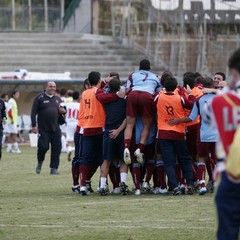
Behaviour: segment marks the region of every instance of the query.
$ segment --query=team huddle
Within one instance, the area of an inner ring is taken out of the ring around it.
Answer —
[[[46,153],[51,145],[50,164],[50,175],[60,175],[58,170],[62,145],[61,140],[62,133],[60,127],[66,123],[67,128],[66,132],[68,145],[67,152],[68,159],[72,161],[72,191],[79,194],[87,195],[94,191],[91,186],[91,179],[100,166],[100,175],[98,191],[102,196],[109,194],[110,180],[113,186],[111,193],[125,195],[130,192],[127,184],[128,172],[132,179],[134,194],[138,196],[145,192],[157,194],[170,194],[175,195],[197,193],[201,195],[214,192],[214,182],[220,174],[221,180],[218,186],[215,199],[218,216],[218,239],[239,239],[240,213],[239,203],[240,195],[240,155],[239,150],[240,130],[239,126],[240,116],[239,106],[240,102],[240,48],[230,58],[228,64],[232,80],[228,86],[224,72],[218,72],[211,78],[202,76],[198,73],[186,72],[183,76],[183,85],[179,86],[177,80],[170,71],[165,71],[159,76],[151,72],[150,62],[145,59],[140,62],[139,69],[130,74],[126,84],[122,85],[118,73],[112,71],[106,80],[101,80],[100,72],[90,72],[84,83],[84,90],[79,98],[78,91],[73,94],[73,102],[69,102],[56,94],[56,82],[48,82],[44,92],[37,95],[33,103],[31,112],[32,132],[38,133],[38,144],[36,173],[40,174]],[[75,153],[72,160],[71,153],[75,146]],[[1,110],[4,119],[4,106]],[[208,176],[206,183],[206,172]]]
[[[133,182],[133,190],[136,196],[144,192],[151,192],[157,194],[165,194],[170,192],[174,195],[185,194],[193,194],[197,192],[201,195],[214,190],[213,170],[216,164],[215,145],[218,140],[218,133],[212,126],[209,120],[208,106],[212,99],[226,84],[225,75],[220,72],[215,74],[214,79],[202,77],[199,73],[186,72],[183,77],[183,86],[179,86],[177,81],[170,72],[166,71],[160,77],[150,71],[150,62],[145,59],[140,62],[139,69],[130,75],[127,83],[123,86],[117,73],[111,73],[106,80],[101,81],[100,72],[91,72],[84,84],[85,90],[81,96],[76,130],[74,135],[75,153],[72,162],[72,174],[73,182],[72,191],[86,195],[93,191],[91,187],[91,179],[100,166],[99,194],[106,196],[109,192],[110,180],[113,186],[112,193],[126,195],[129,191],[127,184],[127,176],[130,171]],[[67,115],[71,116],[68,111],[74,112],[71,108],[66,106]],[[206,170],[208,174],[208,183],[205,182]],[[75,104],[75,113],[78,105]],[[153,185],[149,184],[152,180]]]

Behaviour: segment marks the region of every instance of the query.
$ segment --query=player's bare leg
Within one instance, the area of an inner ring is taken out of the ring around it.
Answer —
[[[101,174],[101,177],[105,177],[106,178],[109,172],[109,170],[111,162],[107,160],[104,160],[102,164],[100,169],[101,171],[100,170]]]
[[[131,165],[131,159],[130,152],[129,150],[132,137],[133,128],[134,128],[136,120],[137,119],[132,117],[128,116],[126,117],[127,125],[124,132],[124,143],[125,147],[124,152],[124,162],[129,165],[130,163]]]
[[[12,152],[13,137],[13,135],[14,134],[10,133],[7,140],[7,152]]]
[[[72,141],[68,141],[67,144],[67,160],[70,161],[72,160],[72,152],[75,150],[74,146],[74,142]]]
[[[7,148],[7,152],[20,153],[21,153],[20,149],[19,149],[17,140],[18,138],[17,134],[13,133],[11,133],[9,139]]]
[[[101,166],[100,171],[101,172],[100,175],[100,187],[99,192],[101,195],[105,195],[107,194],[106,190],[107,186],[107,176],[109,172],[111,162],[107,160],[104,160]]]

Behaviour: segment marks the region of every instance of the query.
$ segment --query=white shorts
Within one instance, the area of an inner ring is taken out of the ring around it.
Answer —
[[[3,124],[3,133],[9,133],[8,128],[8,124]]]
[[[12,134],[10,133],[14,134],[18,134],[18,131],[17,126],[16,126],[13,124],[6,124],[4,128],[4,131],[5,129],[7,133]]]
[[[64,125],[60,125],[60,128],[62,133],[66,133],[66,124],[62,124]]]
[[[66,140],[70,142],[73,141],[74,141],[74,135],[76,131],[76,124],[74,123],[72,124],[68,124],[66,127]]]

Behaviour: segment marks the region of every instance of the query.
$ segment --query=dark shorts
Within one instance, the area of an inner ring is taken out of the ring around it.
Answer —
[[[197,141],[199,132],[199,128],[198,127],[194,128],[187,127],[188,131],[186,133],[186,140],[188,149],[190,154],[194,156],[197,154]]]
[[[127,103],[126,115],[130,117],[136,118],[138,115],[142,117],[143,118],[152,118],[154,114],[155,110],[154,98],[150,93],[141,91],[132,91],[128,94]]]
[[[211,154],[211,156],[215,161],[215,142],[202,142],[198,141],[197,150],[198,157],[204,158],[208,158]]]
[[[82,149],[80,157],[80,165],[95,166],[100,166],[102,163],[102,158],[103,140],[103,136],[101,135],[98,135],[94,136],[82,136]]]
[[[103,138],[103,159],[106,160],[111,161],[115,160],[119,161],[123,161],[124,143],[124,131],[123,131],[119,134],[117,138],[113,139],[112,140],[109,136],[109,131],[111,130],[105,130]]]

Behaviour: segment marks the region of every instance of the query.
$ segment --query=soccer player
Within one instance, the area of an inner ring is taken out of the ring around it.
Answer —
[[[2,100],[3,99],[5,106],[5,110],[6,114],[5,114],[6,116],[9,110],[9,103],[8,105],[9,98],[8,94],[5,93],[1,95]],[[3,145],[6,141],[6,135],[8,132],[7,125],[5,121],[5,124],[3,126],[3,136],[2,143]]]
[[[79,177],[80,177],[79,169],[80,165],[80,158],[82,147],[82,146],[83,126],[83,121],[84,121],[83,117],[79,115],[78,118],[78,122],[74,135],[74,143],[75,147],[74,156],[72,160],[72,170],[71,168],[72,174],[72,181],[73,179],[72,191],[76,193],[80,193]]]
[[[160,81],[163,88],[164,88],[165,82],[167,79],[167,78],[172,77],[173,77],[173,76],[172,72],[168,71],[164,71],[160,77]]]
[[[190,152],[193,161],[192,164],[193,171],[194,181],[197,181],[197,175],[196,171],[195,166],[197,159],[197,144],[196,140],[198,135],[200,123],[200,118],[199,116],[196,120],[188,123],[186,123],[186,140],[189,152]],[[195,96],[195,100],[193,103],[200,97],[203,95],[203,78],[201,77],[197,77],[199,78],[195,79],[195,73],[194,73],[189,72],[184,74],[183,81],[183,85],[186,89],[188,85],[191,89],[191,95]],[[193,108],[189,109],[185,109],[185,116],[189,116],[192,109]],[[186,91],[185,94],[186,96],[190,96],[189,95]]]
[[[149,132],[153,119],[154,111],[155,113],[154,96],[155,92],[160,90],[162,88],[160,81],[156,75],[150,72],[150,62],[145,59],[140,62],[139,66],[139,70],[131,73],[127,82],[127,87],[129,91],[127,99],[127,108],[126,115],[127,125],[124,134],[124,141],[125,145],[124,156],[124,160],[126,164],[131,164],[131,158],[129,149],[132,137],[133,129],[135,125],[137,115],[138,116],[142,117],[143,123],[143,130],[141,133],[140,141],[136,150],[133,154],[137,157],[137,161],[141,164],[143,164],[143,154],[144,146],[147,140]]]
[[[73,91],[74,90],[68,89],[66,93],[65,101],[64,102],[66,103],[74,101],[73,100]]]
[[[72,102],[68,102],[65,104],[67,113],[66,114],[66,131],[67,149],[67,155],[68,161],[71,161],[71,156],[72,152],[74,149],[74,135],[76,128],[78,120],[79,109],[80,105],[79,100],[79,93],[78,91],[74,91],[72,94],[73,101]]]
[[[183,102],[184,102],[185,114],[186,114],[191,110],[196,99],[196,98],[192,93],[194,89],[194,85],[196,74],[191,72],[186,72],[183,77],[183,86],[177,86],[177,87],[174,91],[175,94],[180,95]],[[183,177],[182,170],[180,165],[178,161],[177,160],[176,169],[177,179],[182,193],[185,193],[186,189],[186,185],[185,180]],[[161,77],[161,82],[163,86],[164,87],[168,77],[172,77],[172,76],[171,72],[164,72],[162,76]],[[186,135],[188,135],[187,141],[188,149],[189,151],[189,147],[188,142],[192,143],[191,144],[190,146],[191,152],[195,150],[196,146],[194,150],[194,146],[195,138],[194,141],[188,141],[190,135],[187,131]],[[195,170],[194,166],[192,166],[193,172],[194,173],[195,173],[194,169]],[[158,162],[159,170],[160,170],[161,163],[160,165]],[[163,88],[162,92],[163,94],[165,90]],[[163,177],[160,178],[163,180]],[[197,130],[194,131],[197,132]]]
[[[110,165],[113,160],[117,160],[120,165],[120,190],[124,195],[127,194],[128,190],[126,183],[127,179],[128,167],[123,161],[124,141],[124,130],[126,126],[126,100],[120,98],[115,99],[117,100],[104,104],[105,114],[106,112],[106,118],[105,129],[103,139],[103,162],[101,166],[100,188],[99,191],[101,195],[106,195],[107,191],[106,192],[107,182],[107,176],[109,173]],[[121,82],[116,78],[112,78],[109,83],[109,93],[106,93],[106,95],[118,92],[120,89]],[[96,96],[98,97],[98,92]]]
[[[176,165],[176,159],[177,159],[183,171],[183,175],[186,180],[188,187],[188,194],[193,194],[193,176],[191,164],[191,158],[188,151],[185,139],[185,124],[181,124],[174,126],[169,126],[168,121],[172,118],[184,118],[184,102],[180,95],[173,93],[177,87],[177,81],[174,77],[169,77],[165,82],[165,91],[159,94],[158,98],[156,99],[157,103],[158,134],[158,136],[160,143],[160,147],[162,155],[169,184],[169,188],[173,189],[172,194],[175,195],[179,195],[180,191],[176,177],[176,173],[175,169]]]
[[[82,153],[82,145],[83,141],[82,140],[83,136],[84,116],[84,112],[79,110],[78,122],[74,136],[75,153],[72,162],[72,178],[73,180],[72,191],[76,193],[80,193],[79,179],[80,173],[80,161]],[[110,101],[116,100],[119,97],[114,93],[112,94],[110,93],[106,95],[103,91],[102,89],[97,89],[96,95],[97,95],[99,101],[102,101],[103,103],[107,103]],[[85,193],[93,192],[93,191],[91,187],[91,176],[94,172],[96,168],[94,167],[90,172],[92,173],[87,177],[86,184],[87,192]],[[88,79],[86,79],[83,84],[85,90],[92,88],[90,84]],[[106,82],[104,85],[105,86]]]
[[[226,75],[222,72],[218,72],[216,73],[215,73],[213,81],[213,87],[216,89],[218,89],[218,86],[220,82],[226,81]]]
[[[61,131],[61,143],[62,149],[61,147],[61,152],[67,152],[67,147],[66,132],[66,124],[62,124],[60,127]],[[67,96],[66,98],[67,90],[65,88],[61,88],[59,92],[59,96],[64,104],[65,102],[66,104]]]
[[[232,81],[230,85],[231,89],[227,92],[214,98],[210,106],[210,111],[212,112],[214,125],[217,127],[219,134],[219,140],[216,144],[220,145],[221,152],[217,152],[218,158],[223,160],[221,172],[221,181],[218,188],[216,196],[216,202],[218,217],[218,223],[217,240],[223,240],[229,239],[234,240],[238,240],[240,235],[240,180],[239,176],[233,176],[229,170],[225,169],[225,164],[227,164],[231,161],[239,162],[239,138],[237,139],[235,135],[238,131],[239,135],[240,113],[239,109],[240,107],[240,96],[239,92],[240,86],[240,49],[237,49],[230,58],[228,64],[231,73]],[[232,149],[233,144],[235,144],[235,151],[231,152],[231,158],[229,158],[229,154]],[[234,169],[240,171],[239,165]]]
[[[9,104],[9,108],[7,116],[7,128],[9,132],[10,135],[9,135],[7,143],[7,152],[20,153],[21,153],[20,149],[19,148],[17,140],[18,132],[17,125],[18,113],[18,109],[17,102],[20,96],[20,92],[17,90],[15,90],[12,94],[12,98],[9,99],[8,104]]]
[[[64,88],[60,89],[60,93],[59,91],[60,96],[59,97],[61,98],[62,102],[65,102],[67,90]]]
[[[74,156],[72,160],[72,181],[73,179],[72,191],[76,193],[80,193],[80,187],[79,183],[80,171],[79,169],[80,165],[80,158],[82,151],[82,145],[83,127],[84,123],[83,112],[80,111],[80,105],[79,103],[78,121],[74,135],[74,145],[75,147]],[[90,86],[87,79],[86,78],[83,85],[85,90],[89,88],[90,88]],[[91,190],[88,182],[87,184],[88,192],[90,189],[92,193],[92,188]],[[88,84],[85,84],[86,81]],[[81,112],[81,116],[80,114]]]
[[[82,93],[82,98],[80,102],[80,115],[82,115],[84,119],[83,133],[82,142],[82,153],[80,157],[80,168],[79,166],[81,184],[80,188],[80,192],[84,195],[88,194],[87,189],[86,182],[89,178],[97,169],[102,163],[103,131],[105,124],[105,112],[103,107],[101,103],[97,100],[96,95],[97,89],[100,88],[101,83],[100,80],[100,72],[90,72],[88,76],[89,83],[91,87]]]
[[[31,114],[32,130],[33,133],[38,133],[38,142],[37,159],[38,161],[36,169],[36,173],[38,174],[41,172],[43,161],[45,160],[45,156],[51,143],[50,171],[50,175],[59,175],[58,167],[59,167],[61,148],[61,131],[59,126],[60,122],[65,124],[64,118],[62,115],[66,113],[65,108],[61,104],[62,99],[55,95],[56,87],[55,82],[49,81],[46,85],[45,91],[37,95],[33,102]],[[37,116],[37,121],[35,120]]]
[[[216,129],[213,129],[211,125],[204,118],[204,108],[206,108],[210,101],[215,95],[214,93],[209,93],[202,96],[196,101],[189,117],[182,118],[176,119],[170,121],[171,124],[180,124],[193,121],[197,119],[199,114],[201,118],[200,123],[200,133],[198,137],[198,141],[197,150],[198,154],[197,172],[199,191],[199,195],[204,195],[207,191],[205,183],[205,179],[206,167],[205,163],[208,159],[210,155],[213,160],[215,160],[215,144],[218,139],[218,135]],[[210,78],[205,78],[203,86],[207,88],[213,88],[213,80]]]
[[[3,130],[3,125],[7,124],[6,123],[6,109],[5,105],[4,100],[0,98],[0,161],[2,157],[2,146]]]

